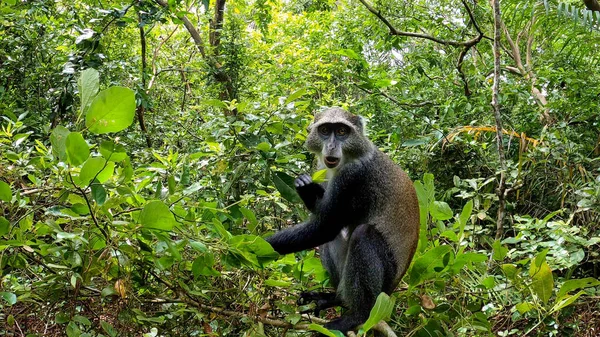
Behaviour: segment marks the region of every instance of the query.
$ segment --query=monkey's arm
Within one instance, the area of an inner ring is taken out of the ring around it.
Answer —
[[[318,184],[313,182],[311,177],[306,174],[301,174],[295,181],[296,191],[303,201],[307,208],[311,213],[315,213],[318,208],[319,203],[323,197],[325,191],[323,187]]]
[[[345,226],[349,226],[357,224],[364,218],[364,209],[368,208],[367,203],[357,204],[352,202],[352,194],[347,189],[333,186],[331,194],[324,195],[323,199],[319,201],[319,208],[318,213],[311,216],[309,220],[295,226],[279,231],[272,236],[266,239],[278,253],[285,254],[313,248],[333,240]],[[360,182],[355,182],[360,189]]]
[[[315,216],[305,222],[283,230],[279,231],[272,236],[266,239],[279,254],[286,254],[300,251],[316,247],[332,240],[338,235],[342,228],[334,223],[329,223],[325,225]]]

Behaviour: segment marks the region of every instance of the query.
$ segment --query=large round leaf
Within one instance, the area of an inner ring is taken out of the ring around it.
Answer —
[[[80,172],[79,179],[79,186],[86,186],[96,177],[101,184],[106,181],[113,175],[115,166],[114,162],[107,162],[104,158],[98,157],[94,157],[88,159],[83,166]]]
[[[174,216],[166,205],[161,201],[153,201],[145,205],[140,215],[140,222],[143,227],[154,229],[167,230],[171,230],[176,223]]]
[[[1,181],[0,182],[0,200],[4,201],[9,202],[12,200],[12,193],[10,185],[5,182]]]
[[[66,138],[66,151],[68,160],[71,165],[77,166],[83,163],[88,158],[90,154],[89,147],[85,141],[82,135],[78,132],[70,132]]]
[[[102,91],[94,99],[86,115],[86,127],[92,132],[98,134],[121,131],[131,125],[134,117],[136,104],[134,92],[128,88],[115,86]]]

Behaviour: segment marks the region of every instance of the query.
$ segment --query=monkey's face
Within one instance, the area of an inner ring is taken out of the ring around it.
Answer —
[[[370,148],[368,139],[362,133],[363,127],[362,120],[358,117],[338,108],[331,108],[317,115],[314,122],[309,128],[310,131],[306,143],[308,150],[318,155],[322,163],[329,169],[338,169],[342,167],[347,163],[361,156]]]

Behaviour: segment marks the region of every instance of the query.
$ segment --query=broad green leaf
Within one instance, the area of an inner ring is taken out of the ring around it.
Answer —
[[[508,279],[514,282],[519,270],[518,269],[515,265],[511,264],[503,264],[502,267],[502,269],[504,273]]]
[[[439,220],[447,220],[452,218],[453,217],[453,213],[449,206],[446,202],[436,201],[434,201],[431,210],[431,214],[434,219]]]
[[[106,198],[107,194],[105,189],[102,184],[97,181],[93,181],[95,182],[91,185],[91,190],[92,196],[96,203],[100,206],[102,206],[106,200]]]
[[[560,310],[570,305],[576,301],[580,296],[584,294],[584,291],[579,291],[578,293],[573,295],[569,295],[563,298],[558,298],[557,301],[552,308],[549,313],[550,314],[551,314]]]
[[[189,244],[193,249],[199,252],[201,252],[203,253],[208,251],[208,249],[206,245],[204,243],[196,241],[191,241]]]
[[[79,118],[84,115],[84,114],[92,100],[98,92],[99,88],[99,74],[97,70],[92,68],[89,68],[83,71],[82,71],[78,81],[78,86],[81,97],[81,105]]]
[[[298,195],[295,190],[294,183],[294,178],[282,172],[275,172],[272,176],[273,183],[282,196],[284,198],[289,201],[293,203],[299,203],[302,201]]]
[[[460,224],[460,232],[462,236],[465,226],[470,218],[473,208],[473,200],[469,200],[464,206],[458,219]]]
[[[378,296],[375,304],[371,310],[369,317],[362,327],[365,332],[367,332],[374,326],[382,320],[388,320],[394,308],[395,302],[395,298],[391,297],[386,294],[382,292]]]
[[[276,287],[287,287],[285,288],[292,286],[292,283],[288,281],[278,280],[268,279],[264,281],[265,286],[266,285]]]
[[[566,295],[571,291],[579,289],[583,289],[600,285],[600,281],[594,278],[585,278],[581,279],[574,279],[566,281],[561,287],[557,295],[557,298],[560,299]]]
[[[507,256],[509,249],[501,244],[500,240],[495,240],[492,246],[493,248],[493,259],[497,261],[502,261]]]
[[[312,178],[313,182],[317,183],[321,183],[325,181],[327,176],[327,169],[322,169],[324,170],[319,170],[315,172],[312,174]]]
[[[524,314],[534,308],[534,305],[528,302],[523,302],[516,305],[515,304],[515,308],[519,311],[520,314]]]
[[[57,313],[55,316],[55,322],[58,324],[62,324],[66,323],[70,321],[69,315],[61,312],[62,313]]]
[[[170,230],[176,225],[176,221],[168,206],[161,201],[152,201],[144,206],[143,210],[141,212],[139,221],[143,227],[153,229],[166,230]]]
[[[261,142],[255,147],[259,150],[265,152],[269,152],[270,148],[271,150],[271,145],[269,143],[265,142]]]
[[[248,228],[250,231],[254,231],[258,222],[256,218],[256,216],[253,211],[247,208],[241,207],[240,206],[240,211],[248,221]]]
[[[4,216],[0,216],[0,237],[10,232],[10,223]]]
[[[0,180],[0,200],[7,202],[10,202],[12,199],[12,193],[10,185],[5,182]]]
[[[70,132],[66,138],[66,151],[68,160],[70,164],[74,166],[78,166],[87,160],[90,154],[89,147],[80,132]]]
[[[103,141],[100,145],[99,150],[100,154],[107,160],[115,162],[120,162],[127,158],[126,148],[121,144],[116,144],[115,142],[106,140],[108,141]]]
[[[86,186],[95,178],[101,183],[105,182],[113,175],[115,166],[115,162],[107,162],[104,158],[98,157],[92,157],[87,160],[83,166],[80,172],[79,179],[79,186]]]
[[[16,304],[17,300],[17,296],[13,293],[9,292],[0,292],[0,298],[4,299],[9,306]]]
[[[550,266],[544,261],[538,268],[533,261],[531,264],[529,275],[531,276],[532,280],[531,286],[534,293],[546,304],[550,298],[552,294],[554,283],[552,272]]]
[[[344,337],[344,334],[339,331],[335,330],[329,330],[322,326],[317,324],[312,323],[312,324],[308,325],[310,330],[319,332],[329,337]]]
[[[115,86],[102,91],[95,97],[86,115],[86,127],[92,132],[96,134],[101,134],[120,131],[126,128],[132,124],[135,113],[136,104],[135,99],[135,94],[131,89],[123,87]]]
[[[434,275],[437,269],[444,268],[444,256],[451,253],[452,249],[449,245],[443,245],[442,246],[438,246],[428,251],[424,254],[416,259],[411,268],[409,274],[409,284],[413,286],[417,285],[423,281],[426,280]]]
[[[206,105],[223,109],[227,109],[228,108],[227,104],[220,100],[216,99],[206,99],[208,100],[203,100],[202,103]]]
[[[286,105],[291,102],[302,96],[306,94],[307,92],[306,88],[303,88],[296,91],[288,96],[285,102]]]
[[[67,136],[71,133],[68,129],[60,125],[55,127],[50,136],[50,140],[52,147],[52,151],[55,157],[56,157],[60,160],[58,161],[67,162],[66,143]]]

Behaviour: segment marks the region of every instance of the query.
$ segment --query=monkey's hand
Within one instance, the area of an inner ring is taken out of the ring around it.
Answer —
[[[295,184],[296,190],[299,195],[310,212],[315,213],[317,206],[318,202],[322,199],[325,191],[323,187],[317,183],[313,182],[311,176],[306,174],[302,174],[295,180]]]

